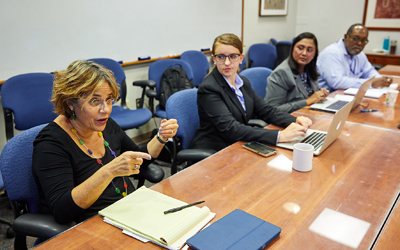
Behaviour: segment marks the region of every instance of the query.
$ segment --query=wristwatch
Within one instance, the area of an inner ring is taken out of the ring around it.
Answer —
[[[164,141],[160,138],[159,133],[158,131],[157,136],[157,138],[160,143],[163,144],[165,144],[169,141]]]

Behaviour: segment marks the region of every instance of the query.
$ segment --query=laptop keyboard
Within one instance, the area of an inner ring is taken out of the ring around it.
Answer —
[[[335,102],[326,107],[326,108],[334,110],[339,110],[343,107],[349,102],[346,101],[339,100]]]
[[[302,140],[301,143],[305,143],[310,144],[314,146],[314,150],[316,151],[319,147],[321,147],[326,137],[326,133],[312,132],[312,134],[311,134]]]

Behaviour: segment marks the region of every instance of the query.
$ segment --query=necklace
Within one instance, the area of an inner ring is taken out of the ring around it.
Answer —
[[[78,138],[80,144],[84,146],[87,150],[89,154],[95,158],[97,163],[100,165],[104,166],[101,160],[102,159],[97,158],[93,153],[85,144],[84,140],[80,138],[78,134],[76,129],[73,127],[69,118],[67,118],[67,123],[70,124],[71,128],[71,132]],[[113,184],[114,189],[117,194],[121,194],[124,198],[126,196],[128,192],[127,189],[128,186],[126,182],[124,177],[122,176],[124,184],[125,192],[122,192],[122,195],[120,189],[116,187],[113,181],[111,181],[112,186]],[[109,143],[104,139],[102,131],[98,132],[98,136],[102,138],[104,143],[104,146],[109,149],[112,156],[114,156],[115,159],[116,157],[116,155],[109,145]]]

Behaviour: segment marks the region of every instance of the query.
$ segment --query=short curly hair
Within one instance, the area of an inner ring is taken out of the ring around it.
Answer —
[[[87,101],[91,99],[94,93],[104,82],[108,83],[111,89],[111,96],[114,100],[118,99],[120,94],[119,90],[119,86],[116,81],[112,72],[104,67],[94,62],[90,61],[78,60],[70,64],[66,70],[58,71],[54,72],[54,81],[51,101],[55,107],[55,113],[69,117],[73,115],[68,105],[68,101],[76,102],[88,92],[90,94],[84,99]]]

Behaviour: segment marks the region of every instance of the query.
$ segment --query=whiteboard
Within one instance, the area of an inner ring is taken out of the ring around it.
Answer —
[[[102,57],[111,58],[118,61],[128,62],[137,61],[138,57],[145,56],[155,58],[178,54],[188,50],[198,50],[211,47],[216,36],[225,33],[233,33],[240,37],[241,33],[242,0],[120,0],[116,1],[106,0],[36,0],[20,0],[16,1],[0,0],[0,80],[5,80],[17,74],[36,72],[50,72],[64,69],[74,60]]]

